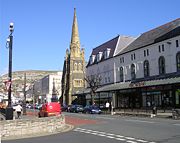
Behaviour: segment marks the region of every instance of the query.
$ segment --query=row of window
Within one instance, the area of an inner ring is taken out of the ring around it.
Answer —
[[[100,52],[96,55],[91,55],[90,60],[90,64],[93,64],[95,61],[95,57],[97,61],[97,62],[101,61],[101,60],[104,55],[104,59],[105,59],[109,58],[110,52],[111,49],[107,48],[104,52]]]
[[[162,45],[160,45],[158,46],[159,50],[159,54],[160,53],[165,51],[165,47],[163,43]],[[144,50],[144,57],[149,56],[149,49],[145,49],[147,50]],[[132,61],[135,60],[136,56],[135,58],[135,53],[131,54],[131,59]],[[179,40],[176,40],[176,47],[179,47]],[[122,61],[121,57],[120,59],[120,63],[123,63],[125,62],[124,61],[124,60],[123,58],[123,62]]]
[[[162,75],[166,73],[165,60],[166,59],[162,56],[158,58],[160,59],[158,61],[159,71],[159,75]],[[150,75],[150,68],[149,61],[147,60],[145,60],[143,64],[144,72],[144,77],[149,77]],[[131,78],[132,80],[136,79],[136,73],[135,64],[131,64]],[[176,60],[177,72],[180,72],[180,52],[178,52],[176,56]],[[124,71],[123,67],[120,67],[120,82],[123,82],[124,80]]]
[[[83,80],[79,79],[75,79],[74,82],[74,87],[83,87]]]

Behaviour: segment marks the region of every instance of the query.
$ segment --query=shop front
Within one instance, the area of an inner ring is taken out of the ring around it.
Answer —
[[[112,93],[110,92],[103,92],[99,93],[96,93],[94,97],[93,96],[94,100],[94,103],[100,107],[105,107],[106,102],[109,102],[109,104],[112,100]],[[91,103],[91,96],[92,95],[88,94],[86,96],[86,105],[90,105]]]
[[[159,109],[165,109],[163,110],[175,108],[180,108],[180,76],[175,78],[162,79],[136,82],[130,82],[118,83],[105,86],[99,89],[98,88],[98,92],[114,92],[115,94],[115,108],[126,108],[139,109],[137,108],[146,109],[150,109],[154,106],[155,106]]]
[[[97,89],[94,97],[94,102],[99,106],[105,106],[106,102],[110,102],[109,103],[113,101],[113,105],[115,108],[126,109],[124,108],[137,109],[151,109],[154,105],[159,109],[165,109],[180,108],[180,77],[176,77],[178,78],[173,78],[154,80],[145,81],[137,82],[131,82],[117,83],[109,85],[104,86]],[[90,90],[89,89],[87,93],[83,91],[84,98],[86,98],[82,100],[86,103],[83,105],[87,105],[90,104],[91,100]]]
[[[170,109],[174,107],[173,93],[173,89],[172,87],[174,86],[170,85],[160,85],[162,86],[157,86],[145,87],[141,89],[142,91],[142,97],[143,103],[143,107],[150,107],[154,105],[159,108],[162,109]]]

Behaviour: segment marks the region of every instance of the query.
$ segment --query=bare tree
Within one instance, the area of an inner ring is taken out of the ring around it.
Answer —
[[[89,87],[91,91],[90,90],[91,100],[91,105],[95,104],[94,103],[94,97],[96,93],[96,91],[98,88],[99,87],[100,87],[101,80],[101,76],[99,75],[92,75],[94,76],[89,76],[85,77],[85,81],[87,82],[88,86]]]

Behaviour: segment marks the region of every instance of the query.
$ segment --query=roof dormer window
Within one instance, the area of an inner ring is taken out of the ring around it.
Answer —
[[[104,54],[105,54],[105,59],[109,58],[110,52],[111,49],[107,48],[107,49]]]
[[[102,52],[99,52],[97,56],[97,62],[99,62],[101,60],[102,56]]]
[[[90,64],[93,64],[95,59],[95,55],[91,55],[90,60]]]

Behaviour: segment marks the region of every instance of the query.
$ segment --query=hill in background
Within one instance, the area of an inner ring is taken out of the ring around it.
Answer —
[[[24,85],[24,75],[26,72],[26,85],[29,86],[35,81],[40,79],[47,75],[51,74],[55,74],[60,71],[50,71],[34,70],[28,70],[26,71],[18,71],[12,72],[12,93],[13,91],[14,95],[17,95],[17,97],[19,93],[23,91]],[[0,77],[0,92],[3,93],[7,93],[6,88],[4,82],[8,80],[8,74],[6,74]]]

